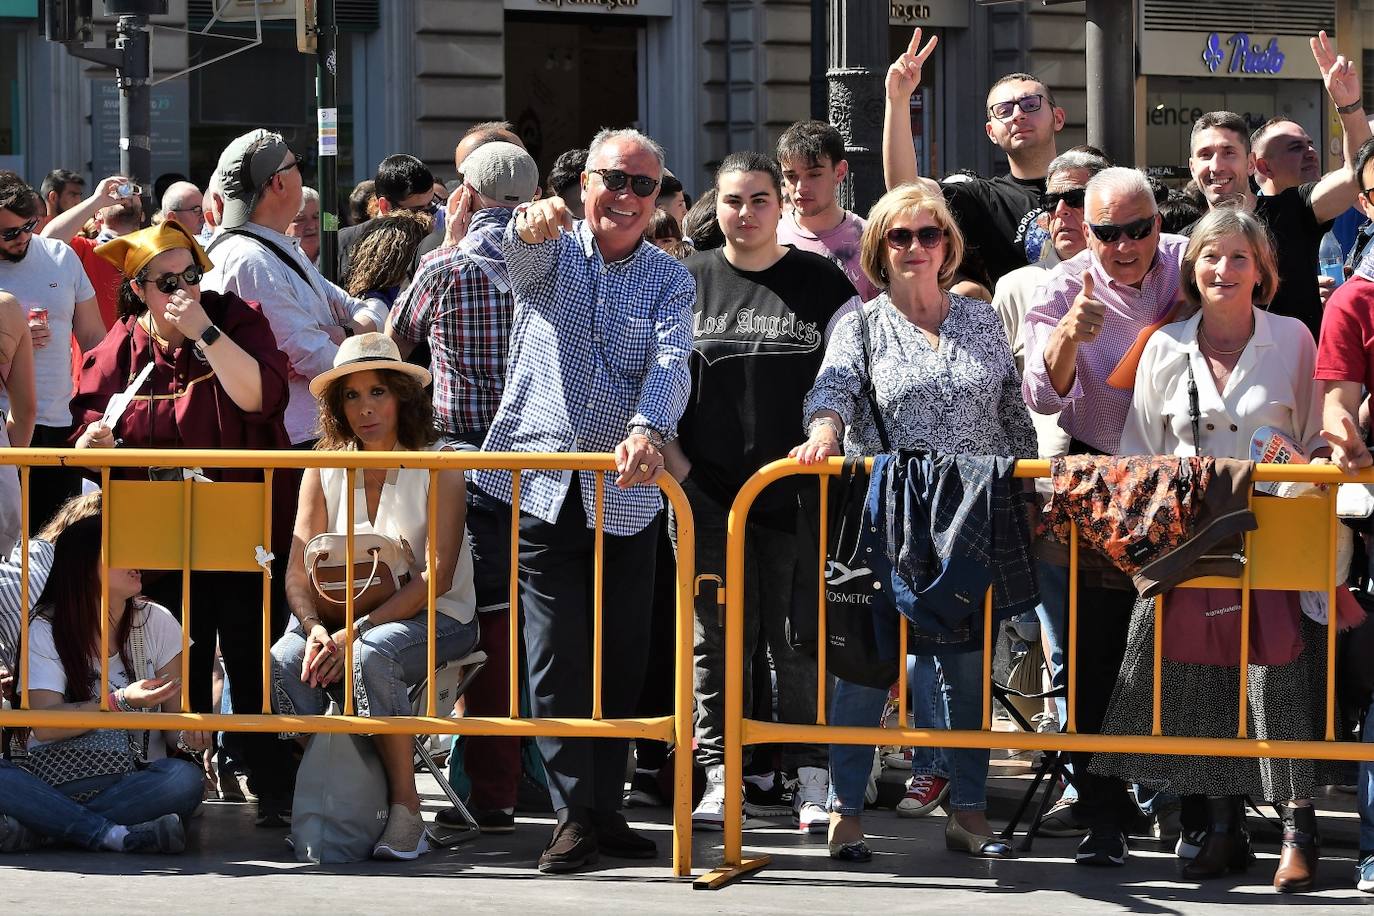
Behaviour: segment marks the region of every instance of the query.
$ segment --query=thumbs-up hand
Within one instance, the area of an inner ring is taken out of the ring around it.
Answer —
[[[528,244],[537,244],[557,238],[561,231],[572,231],[575,219],[561,198],[556,196],[534,202],[517,215],[517,231],[521,239]]]
[[[1095,282],[1091,273],[1085,270],[1082,274],[1082,287],[1065,316],[1060,320],[1059,329],[1074,343],[1088,343],[1095,339],[1105,322],[1105,306],[1094,297],[1095,289]]]

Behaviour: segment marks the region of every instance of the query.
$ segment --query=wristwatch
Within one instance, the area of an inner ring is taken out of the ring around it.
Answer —
[[[652,427],[642,424],[634,424],[627,427],[627,435],[638,435],[646,437],[653,447],[661,450],[665,445],[665,437],[660,431]]]
[[[195,344],[196,348],[202,351],[215,343],[222,335],[221,330],[212,323],[202,334]]]

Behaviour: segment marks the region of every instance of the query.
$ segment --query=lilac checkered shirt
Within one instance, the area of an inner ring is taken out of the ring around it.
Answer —
[[[1144,329],[1162,318],[1180,295],[1180,264],[1190,240],[1180,236],[1161,233],[1155,260],[1138,290],[1112,280],[1089,249],[1047,272],[1023,321],[1021,333],[1025,356],[1022,393],[1031,410],[1043,414],[1060,413],[1059,424],[1069,435],[1107,454],[1116,454],[1134,391],[1111,387],[1106,381]],[[1043,356],[1053,330],[1068,311],[1081,288],[1083,270],[1090,270],[1095,280],[1095,297],[1106,306],[1106,318],[1097,338],[1077,349],[1075,379],[1070,389],[1062,398],[1053,388]]]
[[[514,300],[499,244],[512,210],[494,207],[476,212],[466,238],[456,247],[442,248],[423,259],[412,284],[392,307],[391,328],[395,336],[416,344],[428,338],[435,385],[434,397],[436,420],[447,435],[486,432],[501,401],[514,308]]]
[[[505,392],[483,447],[485,451],[561,452],[611,452],[626,436],[629,425],[645,424],[672,438],[687,403],[691,382],[687,359],[693,348],[691,326],[695,293],[694,279],[678,261],[652,244],[642,242],[627,259],[606,264],[585,221],[578,221],[572,231],[538,245],[527,245],[516,236],[513,223],[507,227],[503,247],[516,303]],[[661,509],[658,487],[646,485],[623,490],[614,486],[614,475],[605,474],[605,533],[622,537],[642,530]],[[529,471],[521,476],[521,509],[549,523],[557,521],[573,472]],[[510,503],[512,486],[509,472],[477,471],[476,482],[491,495]],[[594,527],[594,477],[582,472],[578,480],[589,527]]]

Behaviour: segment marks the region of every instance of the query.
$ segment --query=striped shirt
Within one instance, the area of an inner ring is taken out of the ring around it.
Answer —
[[[612,452],[633,425],[647,425],[671,439],[688,402],[691,381],[687,358],[693,350],[692,321],[696,285],[690,273],[671,255],[644,241],[625,260],[605,263],[585,220],[556,239],[532,246],[520,240],[511,221],[502,244],[516,302],[505,391],[483,447],[484,451],[556,452]],[[618,536],[633,535],[649,524],[661,509],[662,500],[657,486],[615,487],[613,474],[606,473],[604,532]],[[572,472],[532,471],[521,473],[521,510],[554,524],[572,481]],[[474,479],[487,493],[508,503],[513,499],[510,472],[477,471]],[[578,479],[588,527],[595,527],[595,478],[583,472]]]
[[[1180,265],[1189,240],[1181,235],[1160,234],[1156,257],[1139,290],[1112,280],[1089,248],[1047,273],[1023,321],[1021,333],[1026,360],[1021,392],[1032,411],[1043,414],[1060,413],[1059,424],[1069,435],[1107,454],[1116,454],[1133,390],[1111,387],[1106,380],[1135,343],[1142,330],[1162,318],[1180,296]],[[1095,296],[1106,308],[1105,322],[1093,342],[1077,346],[1075,378],[1068,393],[1060,397],[1050,380],[1044,354],[1053,331],[1067,313],[1082,286],[1081,277],[1085,270],[1091,271],[1095,281]]]
[[[16,545],[9,557],[0,560],[0,667],[15,671],[21,628],[21,612],[22,558],[21,547]],[[29,593],[30,611],[37,601],[45,585],[52,565],[54,549],[51,543],[34,538],[29,541]]]

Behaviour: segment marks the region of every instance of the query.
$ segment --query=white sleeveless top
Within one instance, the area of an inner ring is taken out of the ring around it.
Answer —
[[[361,472],[357,478],[358,485],[355,490],[355,533],[374,533],[405,540],[414,555],[413,577],[425,569],[427,552],[429,471],[424,469],[393,469],[388,472],[379,500],[376,519],[369,522]],[[462,534],[460,551],[451,589],[436,599],[436,611],[465,624],[472,621],[476,611],[472,556],[467,529]],[[346,508],[343,502],[348,472],[339,468],[321,468],[320,476],[327,507],[327,531],[334,533],[346,533]],[[451,450],[451,446],[440,439],[429,450],[442,451]]]

